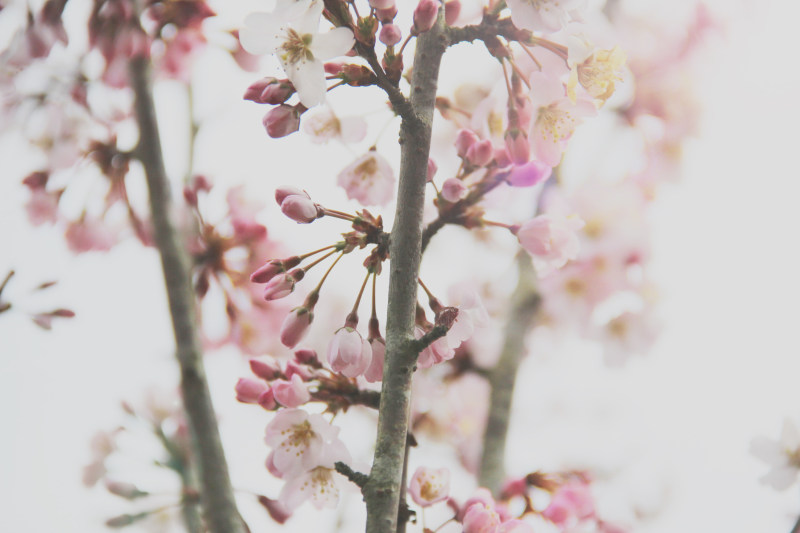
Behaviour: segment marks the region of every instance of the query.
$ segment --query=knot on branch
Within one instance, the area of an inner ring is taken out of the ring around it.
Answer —
[[[369,476],[365,474],[355,471],[343,462],[339,461],[335,463],[335,468],[337,472],[345,476],[349,480],[359,487],[363,493],[364,488],[369,480]]]

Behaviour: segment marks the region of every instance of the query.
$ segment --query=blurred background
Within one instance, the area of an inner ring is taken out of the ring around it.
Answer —
[[[722,531],[730,533],[789,532],[800,511],[797,486],[780,493],[758,482],[769,468],[748,453],[751,439],[762,434],[777,439],[784,417],[800,417],[800,278],[798,142],[800,76],[792,43],[800,13],[800,3],[793,0],[737,1],[705,1],[720,28],[705,45],[687,89],[697,93],[698,130],[685,146],[678,178],[662,187],[651,211],[651,276],[658,289],[659,335],[651,350],[618,368],[608,368],[594,348],[578,343],[532,353],[524,362],[515,399],[516,408],[509,446],[509,471],[522,474],[538,468],[585,468],[596,472],[598,504],[606,516],[630,523],[635,532]],[[28,192],[20,183],[36,155],[13,130],[0,136],[0,276],[12,269],[17,273],[2,296],[34,309],[67,306],[77,314],[44,333],[22,313],[0,314],[0,419],[6,429],[0,443],[0,530],[11,531],[104,531],[108,517],[131,511],[131,504],[81,482],[83,469],[93,459],[89,441],[99,430],[110,431],[121,423],[120,401],[141,404],[144,390],[173,390],[178,378],[157,252],[130,239],[106,253],[71,254],[58,228],[28,225],[24,207]],[[248,195],[263,199],[268,208],[260,216],[274,240],[292,242],[345,230],[319,224],[302,230],[275,212],[271,198],[275,186],[298,182],[331,205],[356,208],[334,184],[330,170],[344,167],[357,153],[337,144],[309,148],[293,137],[274,142],[263,133],[260,109],[241,99],[242,91],[259,76],[230,68],[226,57],[209,55],[193,70],[195,116],[203,118],[193,167],[227,186],[246,182]],[[249,491],[274,495],[281,485],[262,467],[267,451],[262,439],[267,413],[235,402],[233,384],[248,373],[247,361],[229,347],[209,353],[206,361],[234,481],[244,501]],[[169,172],[177,177],[186,172],[188,110],[181,86],[163,81],[156,91]],[[323,530],[319,524],[358,524],[360,498],[349,492],[339,511],[306,512],[290,521],[286,531]],[[657,23],[680,24],[694,8],[694,3],[630,0],[624,8]],[[344,421],[342,434],[356,457],[369,458],[370,417]],[[222,28],[238,27],[247,13],[261,6],[255,1],[232,6],[219,2],[213,6],[220,16],[207,22]],[[154,443],[133,436],[125,445],[136,458],[115,466],[136,476],[137,464],[152,462]],[[275,529],[256,504],[242,503],[242,511],[255,532]],[[426,275],[443,291],[454,272],[428,258]],[[460,266],[472,262],[479,273],[501,268],[492,257],[464,255]],[[0,16],[0,45],[5,45],[13,32],[12,1]],[[380,112],[383,104],[379,94],[358,99],[359,111]],[[177,530],[176,522],[131,526],[130,531]],[[446,69],[473,68],[468,54],[456,53]],[[30,288],[55,278],[59,284],[42,294]],[[380,142],[391,144],[397,127],[390,125]],[[80,32],[70,31],[71,46],[81,47]],[[583,141],[579,131],[570,150],[578,152]],[[341,114],[354,102],[335,101]],[[68,11],[77,21],[89,8]],[[575,161],[570,173],[592,163]],[[175,489],[163,478],[164,492]],[[334,327],[342,317],[327,317]]]

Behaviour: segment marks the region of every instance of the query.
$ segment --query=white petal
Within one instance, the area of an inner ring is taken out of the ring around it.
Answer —
[[[797,479],[798,470],[790,467],[783,468],[774,468],[764,476],[761,479],[762,483],[765,483],[778,490],[784,490],[791,486]]]
[[[323,1],[321,0],[313,0],[308,7],[303,13],[296,12],[297,19],[293,21],[292,25],[300,34],[307,33],[316,34],[319,28],[320,17],[324,8]]]
[[[253,12],[245,18],[244,25],[240,32],[240,41],[244,49],[249,53],[258,55],[273,52],[277,46],[278,42],[277,34],[280,27],[273,15],[269,13],[259,12]]]
[[[308,61],[304,61],[291,65],[284,65],[287,75],[294,85],[297,90],[301,103],[305,106],[310,108],[324,101],[327,88],[323,64],[315,59]]]
[[[315,58],[323,61],[329,59],[346,54],[353,46],[355,42],[353,32],[348,28],[340,27],[335,28],[324,34],[315,35],[310,46],[312,52]]]
[[[780,465],[785,463],[785,456],[781,447],[777,442],[762,436],[752,439],[750,446],[750,453],[759,459],[771,465],[775,466]]]
[[[800,447],[800,432],[795,424],[789,419],[784,419],[780,440],[781,445],[786,449],[794,450]]]

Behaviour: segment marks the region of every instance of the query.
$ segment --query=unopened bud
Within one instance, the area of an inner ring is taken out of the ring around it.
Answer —
[[[236,384],[235,388],[236,394],[236,398],[239,402],[246,403],[257,403],[259,396],[269,388],[264,382],[246,378],[240,378]]]
[[[493,147],[491,141],[487,139],[475,143],[470,146],[466,153],[466,158],[469,163],[476,166],[481,167],[487,164],[492,160],[493,152]]]
[[[469,148],[475,143],[479,141],[479,137],[473,131],[466,129],[462,129],[458,131],[455,142],[455,146],[459,157],[464,158],[466,155]]]
[[[381,29],[379,36],[379,40],[384,44],[388,46],[392,46],[400,42],[402,38],[402,33],[400,29],[397,25],[391,23],[389,24],[384,24]]]
[[[517,130],[509,130],[505,135],[505,144],[513,163],[520,165],[529,161],[530,157],[530,145],[527,136],[523,131]]]
[[[297,195],[304,196],[310,199],[310,196],[304,191],[298,188],[291,186],[283,186],[275,189],[275,199],[279,206],[281,205],[286,197],[293,195]]]
[[[395,18],[397,14],[397,10],[396,6],[393,1],[391,6],[386,8],[377,8],[375,14],[378,19],[381,23],[390,23]]]
[[[420,0],[414,12],[413,19],[414,26],[412,32],[415,34],[423,33],[430,30],[434,25],[436,21],[440,4],[439,0]]]
[[[313,320],[313,313],[310,309],[303,307],[293,309],[283,322],[280,332],[280,339],[283,345],[291,349],[300,342],[307,332],[309,327]]]
[[[300,113],[296,107],[281,104],[268,112],[264,117],[262,122],[269,136],[273,138],[280,138],[298,131],[300,123]]]
[[[259,377],[268,381],[276,379],[281,373],[280,367],[275,360],[267,358],[251,358],[249,361],[249,365],[252,372]]]
[[[267,283],[275,276],[285,271],[285,268],[281,260],[272,260],[267,263],[252,273],[250,281],[254,283]]]
[[[459,17],[461,10],[461,0],[449,0],[444,3],[445,11],[445,21],[448,26],[453,25]]]
[[[428,182],[432,181],[438,169],[438,167],[436,164],[434,160],[429,158],[428,160],[427,169],[427,173],[426,177]]]
[[[301,195],[289,195],[281,202],[281,211],[285,215],[298,223],[312,223],[318,216],[318,209],[316,205],[311,199]]]

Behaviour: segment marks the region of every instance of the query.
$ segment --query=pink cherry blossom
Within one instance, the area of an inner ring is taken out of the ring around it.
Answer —
[[[345,189],[348,198],[357,200],[364,206],[376,205],[383,206],[390,202],[394,194],[395,177],[392,169],[388,161],[375,151],[370,151],[357,159],[340,172],[337,178],[338,185]]]
[[[506,182],[510,185],[516,187],[529,187],[545,181],[552,175],[552,167],[542,162],[533,160],[521,165],[514,165],[506,178]]]
[[[559,164],[564,150],[568,141],[584,117],[594,116],[597,111],[594,105],[590,100],[578,98],[574,103],[567,96],[563,85],[559,79],[546,73],[537,71],[532,74],[530,78],[532,105],[536,115],[529,137],[533,144],[534,153],[538,159],[553,168]]]
[[[273,138],[281,138],[299,130],[300,118],[303,109],[285,104],[282,104],[270,110],[263,118],[263,124],[269,136]]]
[[[409,494],[416,503],[423,507],[427,507],[442,500],[446,499],[449,493],[449,483],[450,477],[449,470],[445,468],[439,469],[434,469],[423,467],[418,467],[412,477],[408,489]]]
[[[380,31],[379,36],[379,40],[384,44],[388,46],[392,46],[398,43],[402,40],[402,32],[398,26],[394,24],[390,23],[388,24],[383,24]]]
[[[344,327],[339,329],[329,343],[327,355],[328,361],[334,371],[339,372],[348,377],[355,377],[363,374],[369,366],[372,359],[372,350],[369,342],[365,339],[354,329],[350,327]]]
[[[413,18],[413,34],[419,34],[430,30],[434,25],[436,21],[440,5],[439,0],[420,0],[414,11]]]
[[[595,513],[594,499],[587,483],[579,481],[571,481],[559,487],[553,495],[549,504],[542,513],[543,517],[560,526],[571,524],[593,517]]]
[[[531,255],[538,275],[545,276],[565,265],[568,261],[577,257],[579,249],[579,241],[576,232],[584,223],[576,217],[570,218],[558,217],[554,215],[540,215],[524,223],[517,231],[516,234],[522,247]]]
[[[275,400],[285,407],[294,408],[298,407],[308,402],[311,397],[307,386],[299,374],[293,374],[289,381],[280,379],[276,380],[272,383],[272,389]]]
[[[471,505],[467,510],[462,520],[463,529],[463,533],[497,533],[499,527],[501,523],[501,519],[497,512],[491,507],[483,503],[478,502]]]

